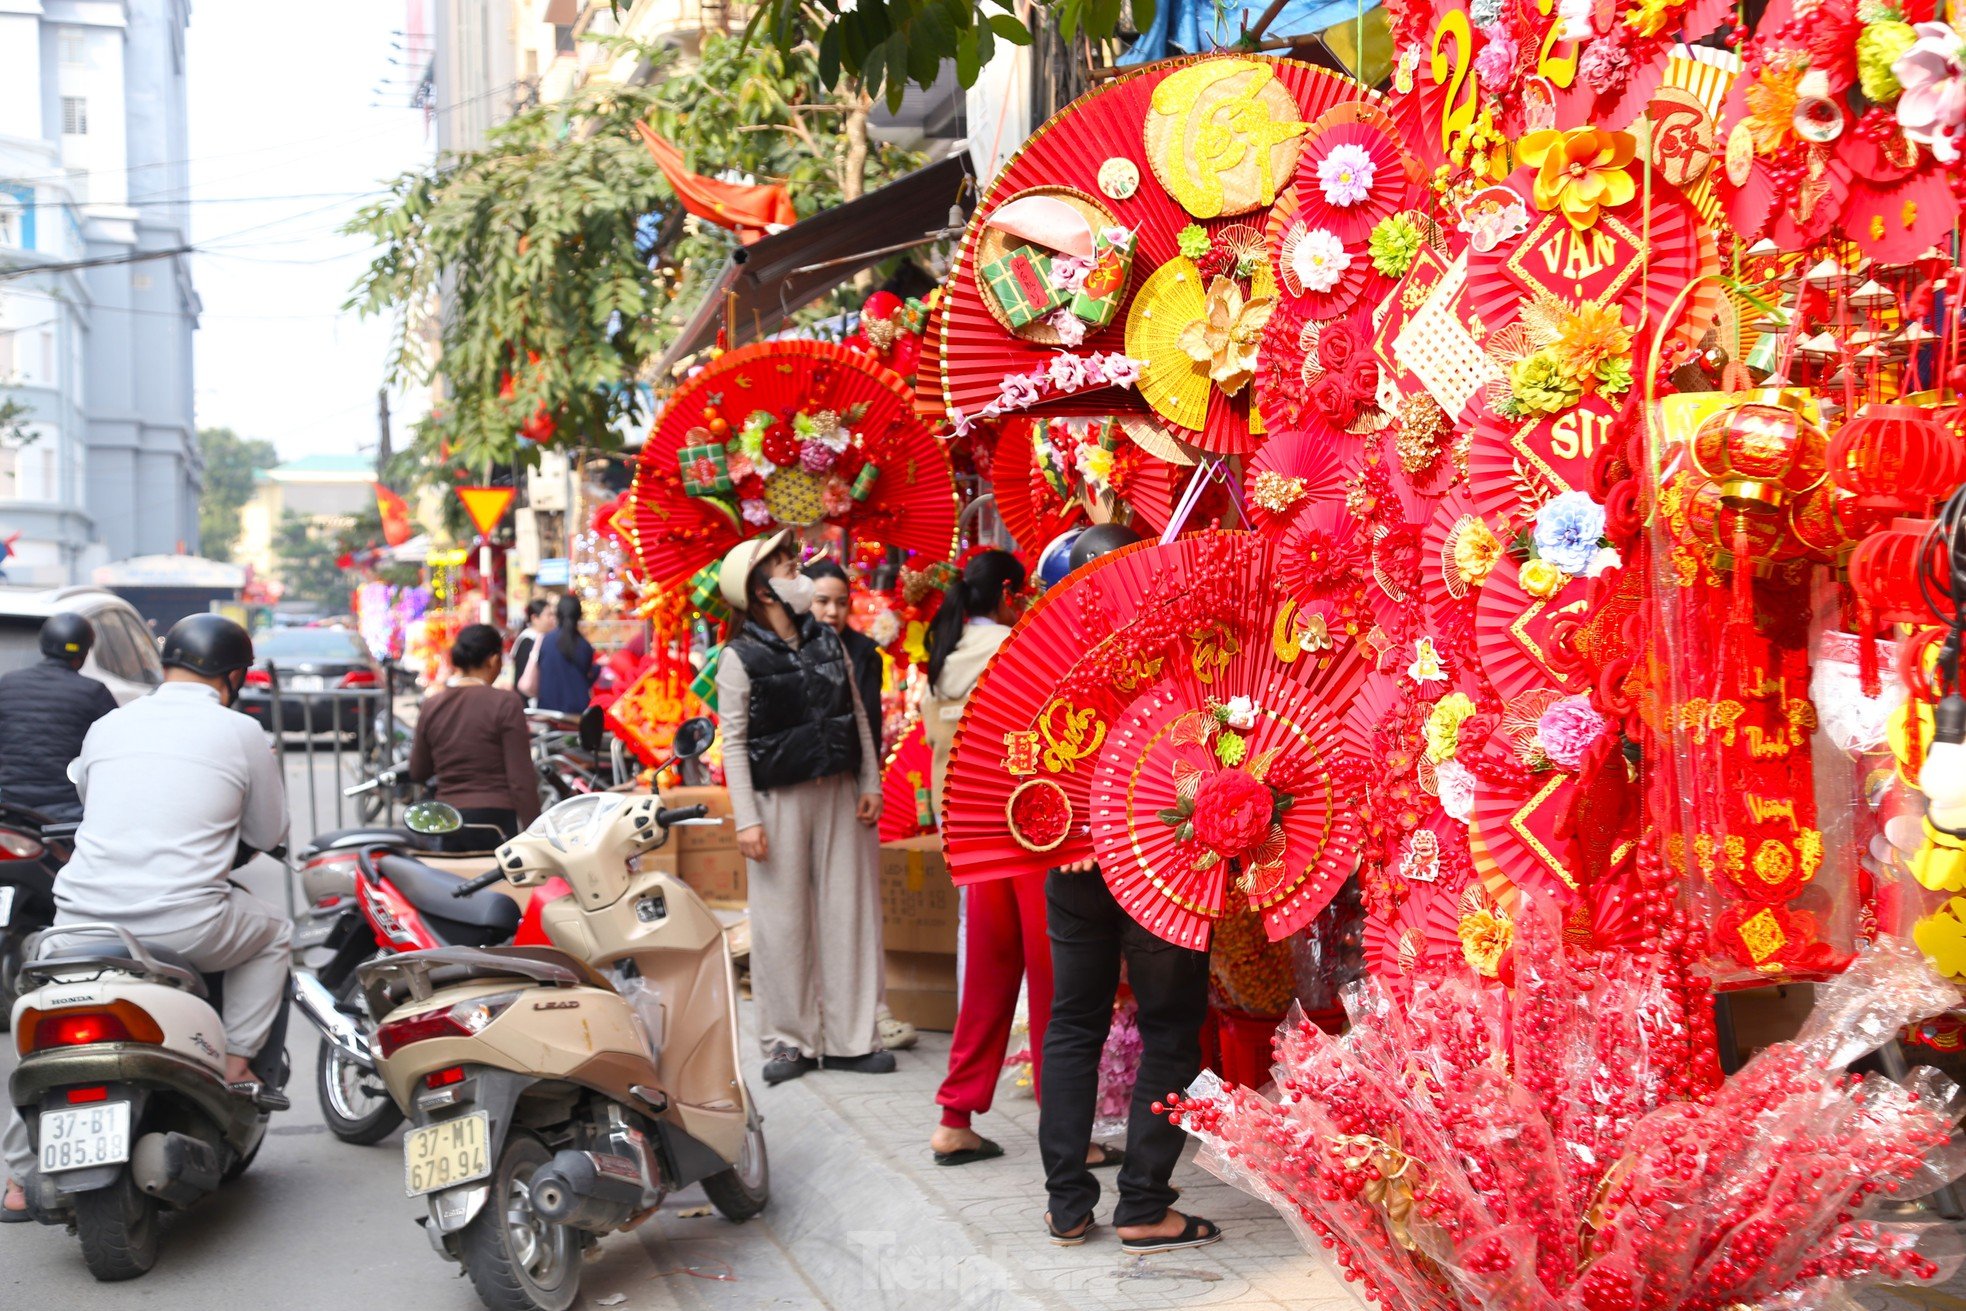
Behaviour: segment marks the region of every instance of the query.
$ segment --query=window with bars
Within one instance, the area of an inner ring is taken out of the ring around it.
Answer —
[[[63,96],[61,100],[62,122],[62,135],[86,135],[88,131],[88,124],[86,98]]]

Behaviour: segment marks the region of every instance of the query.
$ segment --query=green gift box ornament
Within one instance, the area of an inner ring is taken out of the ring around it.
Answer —
[[[692,577],[690,599],[692,607],[708,620],[717,621],[727,616],[728,610],[722,597],[720,585],[721,564],[720,560],[703,567]]]
[[[1012,328],[1021,327],[1044,317],[1066,300],[1066,293],[1051,282],[1052,256],[1027,245],[1018,247],[983,266],[981,273]]]
[[[734,485],[729,472],[727,452],[724,445],[713,440],[707,432],[702,432],[704,442],[684,445],[678,453],[679,468],[685,493],[698,497],[710,497],[731,492]]]
[[[863,502],[869,498],[878,480],[880,473],[878,466],[871,462],[864,465],[856,476],[850,488],[850,494],[853,500]]]
[[[1074,316],[1095,327],[1104,327],[1113,321],[1126,294],[1136,245],[1136,235],[1131,229],[1112,227],[1095,230],[1093,237],[1093,266],[1069,304]]]

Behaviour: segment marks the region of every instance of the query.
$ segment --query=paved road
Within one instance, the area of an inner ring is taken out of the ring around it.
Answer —
[[[172,1221],[157,1269],[134,1285],[97,1285],[87,1273],[74,1238],[59,1229],[23,1225],[0,1228],[0,1308],[59,1307],[72,1311],[140,1306],[157,1311],[227,1311],[231,1308],[274,1308],[278,1311],[341,1311],[364,1307],[416,1307],[421,1311],[470,1311],[480,1305],[470,1284],[433,1252],[415,1221],[424,1208],[404,1196],[398,1135],[367,1149],[342,1144],[326,1132],[314,1094],[315,1044],[312,1030],[296,1016],[292,1038],[294,1110],[275,1118],[266,1147],[246,1176]],[[588,1302],[624,1293],[620,1307],[826,1305],[806,1286],[768,1228],[684,1215],[701,1196],[693,1190],[670,1200],[663,1215],[633,1235],[610,1237],[582,1277]],[[304,761],[289,761],[296,834],[310,833]],[[263,897],[279,899],[280,869],[260,860],[241,875]],[[332,826],[332,762],[320,761],[314,771],[325,826]],[[11,1041],[0,1043],[0,1078],[15,1064]]]

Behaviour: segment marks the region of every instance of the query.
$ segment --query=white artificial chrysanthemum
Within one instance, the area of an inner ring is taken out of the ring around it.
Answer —
[[[1291,255],[1292,270],[1303,287],[1314,292],[1327,292],[1337,285],[1351,264],[1351,257],[1339,239],[1327,229],[1316,229],[1307,233],[1296,243]]]

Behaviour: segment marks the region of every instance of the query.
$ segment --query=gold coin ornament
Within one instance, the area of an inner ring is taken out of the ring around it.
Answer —
[[[1748,122],[1744,121],[1736,124],[1730,133],[1725,146],[1724,163],[1726,174],[1730,183],[1737,187],[1745,186],[1751,175],[1755,154],[1753,134]]]
[[[1117,201],[1127,200],[1137,192],[1140,180],[1139,168],[1133,160],[1122,156],[1114,156],[1102,162],[1097,175],[1097,184],[1100,192],[1108,198]]]
[[[1278,190],[1292,179],[1303,134],[1307,129],[1294,98],[1265,61],[1229,58],[1203,60],[1172,73],[1155,87],[1144,132],[1150,167],[1163,186],[1192,216],[1205,219],[1238,214],[1274,204]]]

